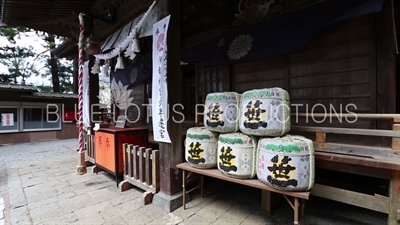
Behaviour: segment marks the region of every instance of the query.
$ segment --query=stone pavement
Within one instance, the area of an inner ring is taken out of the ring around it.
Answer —
[[[159,207],[152,204],[144,206],[141,203],[142,190],[133,188],[120,193],[113,177],[103,172],[94,175],[88,167],[88,173],[84,175],[75,175],[77,160],[77,155],[74,151],[77,147],[77,140],[68,140],[9,145],[0,147],[0,209],[4,206],[4,218],[0,221],[0,225],[7,224],[80,224],[85,225],[96,224],[155,224],[179,224],[183,225],[200,224],[292,224],[293,213],[287,202],[281,202],[278,206],[277,211],[270,217],[262,212],[260,199],[261,195],[260,190],[206,178],[205,198],[200,198],[198,192],[191,194],[193,200],[187,203],[187,210],[180,208],[170,214]],[[313,197],[306,204],[306,224],[386,224],[386,215],[363,209]],[[5,200],[1,205],[1,199]]]

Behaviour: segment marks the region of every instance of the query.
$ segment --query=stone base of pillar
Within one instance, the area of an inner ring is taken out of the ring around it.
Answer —
[[[172,212],[177,209],[183,206],[183,193],[181,192],[171,196],[161,192],[157,192],[153,197],[153,199],[152,203],[163,208],[164,210],[168,212]],[[186,200],[189,201],[190,201],[190,196],[188,193],[186,196]]]
[[[79,175],[83,175],[87,173],[87,169],[86,166],[77,166],[76,170],[76,174]]]

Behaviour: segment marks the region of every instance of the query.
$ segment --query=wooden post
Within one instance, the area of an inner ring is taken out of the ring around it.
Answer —
[[[88,131],[90,131],[90,134],[94,135],[94,129],[93,131],[94,126],[94,122],[99,120],[99,114],[95,114],[99,112],[99,107],[97,107],[93,106],[99,104],[99,97],[98,99],[99,91],[99,75],[97,74],[92,74],[91,72],[91,68],[94,64],[95,60],[95,56],[88,56],[89,58],[89,102],[90,128],[88,128]],[[95,157],[95,150],[93,147],[93,160]],[[95,169],[99,170],[99,167]]]
[[[325,143],[326,141],[326,133],[316,132],[316,142],[319,143]]]
[[[93,132],[94,122],[99,120],[100,117],[98,113],[100,112],[99,107],[95,105],[99,105],[99,97],[98,99],[99,91],[99,76],[100,75],[91,73],[91,69],[95,62],[95,57],[93,56],[89,56],[90,61],[89,62],[89,102],[90,106],[89,110],[91,118],[90,124],[92,132]]]
[[[396,103],[395,101],[396,91],[395,60],[396,57],[395,52],[395,41],[393,29],[392,8],[391,1],[384,1],[381,11],[377,13],[376,19],[377,61],[377,113],[394,113],[396,110]],[[387,121],[378,121],[378,129],[391,129],[391,124]],[[388,139],[382,138],[381,145],[390,145]]]
[[[388,219],[388,225],[399,225],[400,221],[398,220],[399,214],[398,207],[399,203],[400,189],[400,171],[392,171],[392,176],[391,176],[389,193],[390,195],[390,205]]]
[[[270,216],[272,216],[273,212],[275,209],[275,200],[276,196],[273,192],[265,190],[261,190],[262,194],[261,200],[261,204],[263,211],[269,215]]]
[[[390,190],[389,188],[390,205],[388,219],[388,224],[391,225],[399,225],[400,223],[398,219],[399,219],[399,211],[400,189],[400,171],[392,171],[392,173],[390,179]],[[392,147],[393,151],[399,151],[400,149],[400,138],[392,138]],[[394,119],[393,128],[393,130],[398,131],[400,132],[400,120],[398,119]]]
[[[182,119],[173,114],[172,108],[174,104],[181,103],[181,86],[176,84],[181,84],[180,57],[180,1],[164,0],[157,3],[156,7],[158,7],[158,20],[163,19],[166,15],[171,15],[167,38],[168,52],[168,62],[167,66],[168,80],[168,95],[169,111],[168,130],[172,143],[159,143],[160,161],[160,191],[167,195],[173,195],[181,191],[182,183],[182,176],[180,170],[176,168],[176,165],[182,162],[182,158],[183,144],[182,139],[181,124],[173,121],[173,115],[177,120]]]

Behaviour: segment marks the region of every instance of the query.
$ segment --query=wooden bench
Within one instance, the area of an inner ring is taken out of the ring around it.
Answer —
[[[400,214],[399,210],[400,182],[400,150],[400,132],[400,114],[343,114],[352,120],[355,117],[365,119],[384,119],[393,121],[393,130],[362,129],[331,127],[291,126],[291,132],[315,133],[315,140],[314,144],[315,150],[316,170],[323,169],[389,180],[390,185],[387,196],[378,194],[367,194],[356,191],[319,184],[317,179],[311,191],[312,195],[317,196],[376,211],[388,214],[388,224],[394,224],[399,225]],[[369,146],[362,145],[327,142],[327,135],[334,134],[366,136],[376,139],[379,144],[379,137],[393,138],[391,147]],[[326,116],[323,114],[313,114],[314,118]],[[311,115],[301,114],[295,115],[305,117]]]
[[[217,169],[198,169],[191,166],[186,162],[179,164],[176,167],[182,170],[183,182],[182,180],[183,194],[183,208],[186,209],[186,193],[187,195],[186,186],[186,182],[188,177],[192,173],[199,174],[201,179],[200,185],[201,191],[201,195],[203,198],[203,176],[207,176],[231,182],[252,187],[260,189],[263,191],[263,198],[271,192],[282,194],[290,205],[294,211],[294,224],[304,224],[304,214],[305,200],[309,199],[310,192],[288,192],[275,189],[268,186],[257,179],[237,179],[228,177],[224,175]],[[293,203],[289,198],[288,196],[293,197]],[[186,172],[189,172],[188,176],[186,176]],[[263,201],[262,204],[266,204]]]

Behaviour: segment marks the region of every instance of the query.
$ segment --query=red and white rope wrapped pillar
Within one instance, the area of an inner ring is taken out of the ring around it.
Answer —
[[[84,22],[84,17],[83,13],[79,13],[79,39],[78,48],[79,52],[78,65],[79,70],[78,75],[78,134],[79,132],[78,149],[79,159],[76,173],[79,175],[85,174],[87,172],[86,168],[85,157],[85,153],[83,147],[84,143],[83,136],[83,69],[85,54],[83,47],[84,43],[84,29],[85,31]]]

